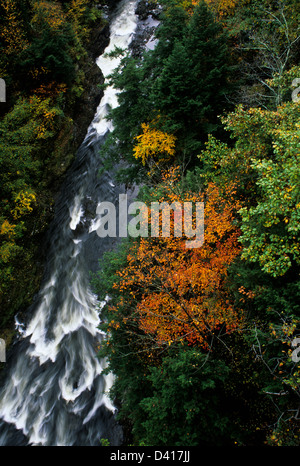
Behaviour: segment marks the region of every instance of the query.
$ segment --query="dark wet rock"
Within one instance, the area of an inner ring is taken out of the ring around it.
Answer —
[[[150,14],[154,19],[158,19],[161,12],[161,8],[156,2],[144,0],[140,0],[138,4],[136,9],[136,13],[141,21],[146,20]]]
[[[94,29],[91,36],[90,45],[88,49],[88,57],[85,66],[85,80],[84,91],[80,98],[77,101],[74,107],[72,116],[74,123],[73,135],[75,148],[79,147],[85,136],[89,125],[93,118],[97,108],[103,95],[103,92],[100,86],[104,83],[104,78],[102,73],[95,61],[97,57],[102,54],[109,43],[109,23],[106,23]]]
[[[106,2],[105,2],[109,9],[109,11],[113,11],[115,7],[116,7],[119,2],[120,4],[120,0],[106,0]]]
[[[156,28],[159,24],[159,19],[162,9],[156,2],[141,0],[138,4],[136,10],[136,14],[138,17],[138,22],[137,27],[134,38],[130,46],[131,52],[134,57],[140,57],[145,49],[150,48],[154,45],[155,40],[154,36]]]

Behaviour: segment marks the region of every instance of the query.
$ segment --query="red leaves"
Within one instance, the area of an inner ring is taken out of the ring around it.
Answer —
[[[234,213],[238,208],[237,201],[232,201],[233,187],[228,187],[228,199],[221,198],[218,188],[212,184],[208,188],[205,205],[205,240],[202,248],[186,249],[184,238],[142,238],[136,251],[130,251],[127,267],[120,272],[121,280],[118,286],[120,292],[130,293],[135,317],[141,330],[152,336],[156,344],[166,344],[182,340],[208,348],[208,337],[221,330],[227,332],[235,330],[242,324],[242,317],[238,315],[231,301],[230,294],[225,285],[228,268],[240,252],[241,248],[238,242],[239,232],[233,224]],[[180,193],[176,193],[176,185],[173,181],[174,174],[169,173],[163,182],[164,193],[163,200],[169,199],[169,202],[182,201]],[[203,195],[188,193],[185,197],[199,202],[203,202]]]

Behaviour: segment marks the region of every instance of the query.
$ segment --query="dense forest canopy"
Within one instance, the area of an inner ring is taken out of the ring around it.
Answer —
[[[110,83],[120,89],[119,106],[110,113],[114,128],[102,156],[111,161],[126,160],[126,167],[119,172],[119,178],[129,184],[140,183],[139,199],[150,206],[152,202],[205,202],[205,240],[202,248],[186,249],[184,237],[146,237],[124,240],[117,252],[107,254],[93,283],[101,298],[110,297],[104,309],[107,340],[99,354],[107,356],[116,378],[112,394],[120,403],[119,417],[127,428],[130,441],[138,445],[299,445],[299,361],[296,350],[299,327],[299,215],[299,156],[299,100],[295,91],[295,79],[299,77],[300,11],[296,1],[221,1],[193,1],[165,0],[160,2],[163,8],[156,34],[156,48],[139,55],[131,54],[123,55],[119,68],[112,74]]]

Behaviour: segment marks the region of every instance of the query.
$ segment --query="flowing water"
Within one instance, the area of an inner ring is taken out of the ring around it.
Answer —
[[[100,445],[100,437],[109,439],[112,445],[121,445],[123,433],[116,423],[114,416],[115,408],[106,394],[112,383],[112,376],[102,374],[106,361],[96,358],[96,349],[103,339],[99,326],[101,315],[101,305],[89,288],[89,270],[96,270],[99,258],[106,249],[112,246],[114,240],[110,238],[99,238],[96,232],[97,220],[96,210],[99,202],[104,201],[116,202],[120,192],[124,192],[123,186],[114,186],[113,173],[105,173],[99,177],[100,162],[99,149],[111,127],[105,116],[109,108],[117,106],[117,90],[107,87],[83,143],[79,149],[73,165],[69,171],[56,206],[55,216],[49,231],[46,271],[42,287],[32,306],[29,323],[17,325],[21,335],[12,347],[7,370],[0,394],[0,445],[65,445]],[[135,15],[136,1],[122,0],[111,23],[110,43],[105,52],[113,50],[115,46],[127,49],[136,28],[137,19]],[[119,61],[103,55],[96,60],[104,75],[108,75]]]

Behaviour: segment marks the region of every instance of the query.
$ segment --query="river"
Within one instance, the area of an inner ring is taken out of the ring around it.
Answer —
[[[120,193],[126,192],[124,186],[115,186],[113,172],[98,175],[101,164],[99,149],[112,126],[105,118],[109,108],[117,105],[117,90],[108,86],[105,91],[94,118],[89,127],[84,141],[78,151],[75,160],[66,177],[56,204],[54,220],[49,228],[45,274],[41,288],[28,312],[30,319],[25,323],[18,322],[19,335],[12,347],[0,393],[0,445],[18,446],[27,445],[52,446],[100,446],[100,438],[107,438],[114,447],[122,444],[122,431],[115,420],[115,408],[107,394],[113,381],[112,375],[102,375],[106,362],[97,358],[97,347],[104,337],[99,328],[101,316],[101,305],[90,289],[89,270],[96,270],[99,259],[105,250],[113,246],[114,238],[99,238],[96,232],[97,218],[96,212],[98,203],[105,201],[116,202]],[[110,43],[104,53],[114,50],[115,45],[126,50],[129,46],[137,26],[137,18],[135,14],[136,1],[122,0],[116,10],[110,26]],[[106,78],[119,61],[102,55],[96,61]]]

